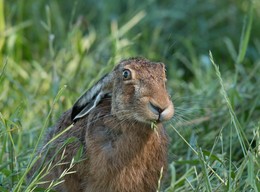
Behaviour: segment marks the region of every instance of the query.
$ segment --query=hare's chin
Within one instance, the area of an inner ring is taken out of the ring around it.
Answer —
[[[149,124],[152,122],[158,122],[158,120],[159,116],[155,117],[157,116],[146,118],[148,117],[145,117],[139,114],[135,114],[134,117],[135,120],[142,123]]]

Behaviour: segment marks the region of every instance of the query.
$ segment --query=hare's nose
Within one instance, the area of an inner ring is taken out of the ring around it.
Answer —
[[[158,119],[156,120],[161,121],[163,121],[171,119],[174,113],[174,110],[173,105],[170,101],[169,106],[168,104],[165,108],[158,106],[160,105],[156,105],[154,102],[149,102],[149,107],[152,113],[155,113],[153,114],[158,115]]]
[[[152,103],[153,102],[149,102],[149,104],[151,111],[157,115],[161,114],[164,110],[165,109],[163,109],[157,105]]]

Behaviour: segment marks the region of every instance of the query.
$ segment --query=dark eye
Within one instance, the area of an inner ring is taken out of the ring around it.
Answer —
[[[130,80],[132,78],[131,75],[131,71],[127,69],[124,69],[122,73],[124,81],[125,80]]]

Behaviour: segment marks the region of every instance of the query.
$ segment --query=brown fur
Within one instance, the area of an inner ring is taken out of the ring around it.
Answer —
[[[173,112],[173,107],[166,90],[165,83],[164,65],[152,63],[146,60],[133,59],[123,61],[114,69],[115,75],[113,80],[114,84],[112,98],[104,98],[89,114],[75,122],[72,128],[52,143],[47,155],[47,160],[52,158],[58,148],[61,147],[66,139],[74,136],[77,140],[65,146],[65,160],[68,164],[57,166],[44,180],[52,180],[57,179],[60,175],[69,165],[69,163],[76,154],[81,145],[83,148],[83,159],[72,168],[76,173],[65,176],[65,182],[59,185],[55,190],[62,191],[103,192],[153,192],[157,190],[160,171],[163,167],[165,173],[167,162],[167,136],[163,127],[162,123],[158,120],[156,131],[151,129],[150,120],[153,120],[154,116],[146,105],[151,101],[161,108],[169,108],[169,113],[166,114],[165,120],[171,119]],[[63,115],[55,127],[47,134],[46,143],[55,135],[74,123],[70,120],[71,110],[67,110]],[[129,68],[133,73],[133,82],[123,82],[121,76],[121,68]],[[61,151],[55,158],[53,164],[60,159]],[[36,167],[40,165],[42,160],[40,160],[32,170],[31,174],[35,171]]]

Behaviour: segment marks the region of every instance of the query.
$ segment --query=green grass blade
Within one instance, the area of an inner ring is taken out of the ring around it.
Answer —
[[[0,73],[0,85],[3,85],[1,83],[3,79],[6,68],[8,61],[7,63],[7,58],[4,62],[4,65]]]
[[[250,37],[251,30],[253,21],[254,5],[255,4],[251,1],[250,0],[250,5],[249,9],[248,14],[245,19],[241,36],[239,49],[239,53],[237,58],[237,62],[235,63],[239,64],[242,63],[245,57],[246,52],[247,50],[248,44]]]
[[[5,25],[4,10],[4,0],[0,0],[0,60],[2,63],[2,49],[4,45],[5,39],[4,33],[5,29]]]
[[[205,158],[201,148],[200,147],[198,154],[198,156],[200,160],[202,167],[202,172],[203,172],[206,185],[207,191],[210,192],[212,191],[212,188],[210,180],[209,175],[207,172],[207,166],[209,166]]]
[[[255,175],[254,157],[252,153],[250,152],[249,151],[248,158],[247,169],[248,173],[247,182],[255,191],[257,191],[257,187],[255,182],[256,180],[257,175]]]
[[[118,37],[121,37],[130,30],[145,17],[146,13],[143,11],[141,11],[138,13],[130,20],[119,29],[118,33]]]
[[[231,184],[232,179],[231,175],[232,171],[232,150],[233,138],[232,133],[233,135],[233,128],[231,125],[229,135],[229,149],[230,147],[229,152],[229,165],[228,180],[228,191],[232,191],[232,182]]]

